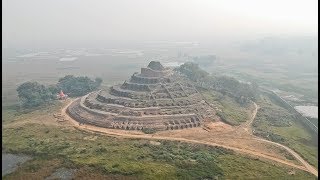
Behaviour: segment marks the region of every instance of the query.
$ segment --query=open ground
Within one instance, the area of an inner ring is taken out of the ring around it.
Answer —
[[[66,108],[74,101],[72,101],[61,110],[62,115],[75,127],[84,130],[102,133],[113,136],[119,136],[127,138],[142,139],[168,140],[199,144],[203,144],[211,146],[218,146],[238,152],[247,154],[261,158],[273,161],[306,171],[318,176],[318,171],[295,152],[291,149],[281,144],[259,138],[252,135],[251,125],[255,117],[259,107],[254,103],[254,109],[251,118],[241,125],[237,127],[230,126],[221,122],[211,123],[203,127],[194,128],[186,130],[163,131],[152,134],[147,134],[137,131],[130,131],[111,129],[102,128],[85,124],[86,125],[78,125],[80,124],[66,114]],[[295,160],[288,160],[285,155],[288,153],[291,154]]]

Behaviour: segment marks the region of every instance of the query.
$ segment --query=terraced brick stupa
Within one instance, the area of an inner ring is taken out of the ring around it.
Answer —
[[[214,118],[215,118],[215,111],[203,100],[202,96],[191,83],[183,76],[169,68],[164,67],[158,62],[152,60],[146,68],[141,68],[141,73],[134,73],[129,80],[120,85],[115,85],[109,89],[93,92],[73,102],[66,110],[69,115],[80,123],[90,124],[101,127],[131,130],[156,129],[154,130],[169,130],[198,127]]]

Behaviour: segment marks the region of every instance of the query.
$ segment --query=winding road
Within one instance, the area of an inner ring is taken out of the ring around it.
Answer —
[[[279,158],[264,154],[263,153],[246,149],[243,149],[236,147],[209,142],[205,141],[188,139],[185,138],[167,137],[155,134],[139,134],[141,133],[134,134],[130,134],[125,131],[121,132],[121,130],[116,132],[109,129],[99,127],[90,125],[81,125],[75,120],[70,117],[66,112],[67,107],[74,101],[78,99],[75,99],[62,109],[62,113],[73,125],[75,127],[79,129],[94,132],[106,134],[110,136],[120,136],[126,138],[150,139],[157,140],[164,140],[177,141],[198,144],[202,144],[212,146],[217,146],[236,151],[242,153],[256,156],[278,162],[286,165],[292,167],[309,172],[318,177],[318,173],[317,169],[312,166],[306,161],[298,154],[288,147],[281,144],[277,143],[253,136],[251,129],[251,125],[254,120],[259,108],[257,104],[253,102],[255,107],[252,117],[244,124],[239,126],[235,131],[237,132],[241,129],[244,129],[246,133],[248,133],[254,139],[258,141],[267,143],[275,145],[279,147],[283,148],[296,158],[302,165],[298,165],[284,160]],[[235,137],[230,137],[233,138]]]

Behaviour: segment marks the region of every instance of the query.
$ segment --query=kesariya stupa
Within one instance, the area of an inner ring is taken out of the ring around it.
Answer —
[[[153,129],[156,130],[171,130],[197,127],[202,125],[206,122],[212,121],[215,117],[215,111],[209,106],[196,89],[185,77],[176,72],[172,69],[164,67],[158,62],[152,60],[146,68],[141,68],[141,73],[134,73],[129,80],[120,85],[112,86],[110,89],[93,92],[73,102],[67,109],[67,113],[74,119],[80,123],[84,123],[106,128],[133,130]]]

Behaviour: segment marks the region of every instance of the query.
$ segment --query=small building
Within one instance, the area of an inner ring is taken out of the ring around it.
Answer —
[[[61,90],[59,94],[57,95],[57,99],[62,100],[63,100],[67,99],[68,95],[64,94],[62,90]]]

